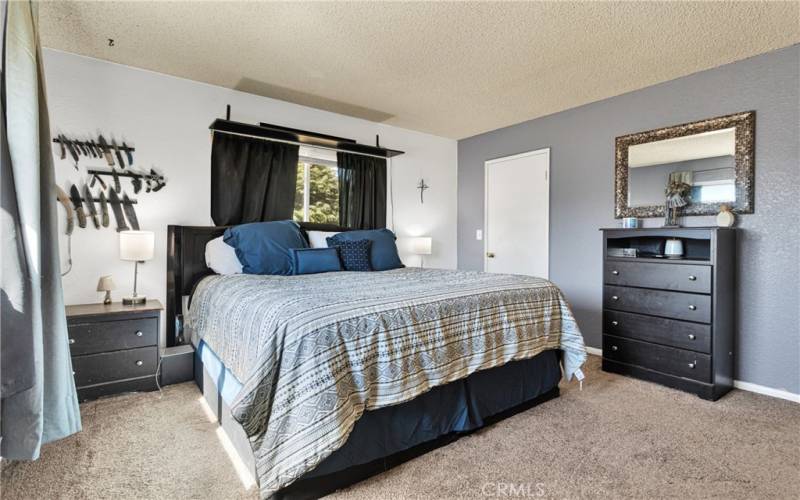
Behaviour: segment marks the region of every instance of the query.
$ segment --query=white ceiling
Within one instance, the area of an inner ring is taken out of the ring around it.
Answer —
[[[475,3],[335,2],[312,3],[234,2],[86,2],[65,1],[40,3],[41,37],[45,46],[452,138],[462,138],[595,101],[800,42],[800,2],[650,2],[628,3],[596,2]]]

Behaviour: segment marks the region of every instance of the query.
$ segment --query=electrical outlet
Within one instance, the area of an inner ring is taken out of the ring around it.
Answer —
[[[481,240],[483,239],[483,232],[481,229],[477,229],[476,232],[476,240],[480,241]]]

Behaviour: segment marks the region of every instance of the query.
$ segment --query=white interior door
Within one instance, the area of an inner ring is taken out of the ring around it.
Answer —
[[[549,276],[549,148],[485,162],[485,200],[484,269],[489,272],[531,275],[545,278]]]

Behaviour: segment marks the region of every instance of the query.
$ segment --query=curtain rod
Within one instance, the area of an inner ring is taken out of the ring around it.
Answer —
[[[238,136],[258,139],[275,142],[290,144],[312,148],[326,149],[327,150],[372,157],[386,160],[390,157],[378,155],[352,151],[344,149],[306,143],[298,141],[282,140],[283,139],[270,138],[248,134],[233,132],[212,129],[212,133],[221,133]]]
[[[311,147],[316,147],[332,151],[343,152],[384,159],[403,154],[405,152],[381,147],[376,138],[376,146],[360,144],[351,139],[346,139],[274,125],[265,124],[257,125],[223,119],[217,119],[208,128],[214,132],[220,132],[238,136]]]

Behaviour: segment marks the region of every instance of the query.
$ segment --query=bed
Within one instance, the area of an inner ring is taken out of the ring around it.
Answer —
[[[570,378],[586,360],[583,340],[568,305],[556,286],[545,280],[529,277],[431,269],[407,268],[372,273],[344,272],[299,276],[212,275],[202,260],[205,243],[226,229],[170,226],[168,248],[168,343],[190,342],[196,346],[195,379],[241,458],[259,482],[262,498],[315,498],[369,476],[504,417],[557,396],[561,373]],[[335,230],[339,228],[304,226],[308,229]]]

